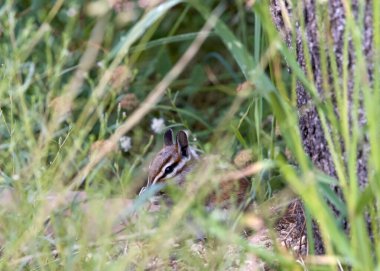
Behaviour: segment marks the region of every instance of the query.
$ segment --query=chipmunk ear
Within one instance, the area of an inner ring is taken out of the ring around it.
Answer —
[[[173,145],[173,133],[172,129],[169,129],[165,132],[164,137],[164,145],[167,146]]]
[[[178,144],[181,151],[182,156],[187,157],[189,156],[189,147],[187,134],[183,131],[179,131],[177,134],[177,144]]]

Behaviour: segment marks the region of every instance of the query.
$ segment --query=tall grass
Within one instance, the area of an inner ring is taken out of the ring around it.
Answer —
[[[166,269],[220,269],[257,267],[256,256],[273,269],[302,270],[349,268],[356,270],[378,270],[380,253],[378,215],[380,159],[377,140],[380,133],[376,118],[378,112],[380,79],[380,3],[373,1],[374,71],[372,82],[366,77],[367,60],[363,54],[361,33],[364,26],[358,23],[348,5],[344,48],[345,64],[340,76],[334,58],[333,46],[319,50],[326,93],[322,97],[313,81],[311,59],[306,57],[306,74],[299,65],[295,53],[287,47],[272,22],[267,2],[258,1],[252,7],[239,0],[232,4],[216,1],[186,1],[169,0],[150,7],[140,6],[144,1],[133,2],[121,1],[112,7],[108,1],[97,1],[81,5],[74,1],[58,1],[53,4],[32,0],[30,6],[22,2],[8,1],[0,5],[0,72],[0,142],[1,206],[0,219],[1,269],[75,270]],[[149,200],[162,186],[152,187],[139,196],[138,191],[144,184],[147,166],[153,154],[162,144],[161,134],[152,132],[152,118],[164,119],[166,127],[191,130],[191,143],[211,162],[193,174],[183,189],[170,184],[165,190],[173,202],[170,207],[162,202],[158,211],[149,210]],[[287,205],[289,187],[304,204],[308,233],[312,232],[311,219],[318,221],[326,250],[326,257],[312,257],[313,236],[308,235],[310,255],[302,261],[281,246],[275,237],[273,214],[267,206],[275,202],[277,206]],[[250,153],[253,208],[246,214],[232,207],[226,214],[217,209],[211,211],[204,207],[204,200],[222,175],[220,165],[229,172],[237,172],[231,160],[243,149]],[[298,124],[299,113],[296,104],[295,81],[300,82],[310,94],[317,109],[336,171],[336,179],[316,169],[304,150]],[[253,221],[258,221],[270,230],[274,244],[272,249],[265,249],[242,234],[247,227],[254,232],[260,230]],[[364,143],[368,152],[368,186],[359,188],[357,173],[357,153]],[[319,14],[318,27],[322,34],[328,28],[326,2],[316,5]],[[348,51],[353,49],[357,60],[353,77],[349,76]],[[349,235],[343,230],[340,223],[345,218],[350,226]],[[306,35],[301,15],[294,13],[294,19],[300,19],[301,34]],[[131,146],[123,147],[120,138],[131,137]],[[334,192],[333,185],[342,189],[343,201]],[[321,35],[321,44],[330,44],[329,36]],[[347,88],[349,80],[354,80],[352,96]],[[359,120],[363,110],[367,121],[363,127]],[[369,216],[372,228],[370,239],[366,221]],[[201,245],[194,240],[201,236],[208,237]],[[245,90],[237,91],[237,85],[244,82]],[[331,210],[331,205],[340,212],[339,218]]]

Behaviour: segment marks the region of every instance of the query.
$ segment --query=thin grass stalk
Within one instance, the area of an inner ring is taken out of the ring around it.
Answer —
[[[367,67],[364,55],[363,56],[362,46],[363,42],[360,28],[360,24],[358,25],[352,13],[350,5],[346,2],[344,2],[344,6],[347,18],[347,26],[351,32],[356,62],[354,76],[354,86],[352,98],[352,135],[354,140],[358,137],[359,127],[359,109],[360,105],[359,103],[361,95],[361,89],[366,89],[369,82],[367,71]],[[351,231],[353,244],[357,255],[362,261],[364,265],[363,268],[367,270],[373,270],[373,262],[370,256],[371,253],[369,236],[365,225],[366,225],[364,214],[357,215],[354,210],[356,209],[357,201],[352,200],[347,202],[350,212]],[[350,183],[353,194],[358,190],[358,184]],[[351,167],[355,166],[352,170],[356,175],[356,167],[356,163],[352,162]],[[356,148],[353,148],[356,152]],[[356,153],[351,155],[356,155]]]
[[[259,149],[258,152],[258,159],[261,160],[264,158],[263,155],[263,148],[261,142],[262,117],[263,103],[262,99],[261,97],[257,97],[256,99],[255,97],[255,107],[254,105],[255,112],[254,116],[255,120],[255,125],[256,135],[257,145]],[[262,42],[261,23],[260,19],[258,15],[255,15],[254,32],[254,38],[255,36],[254,45],[254,58],[256,62],[256,63],[260,63],[259,60],[261,52],[261,48],[260,47]]]

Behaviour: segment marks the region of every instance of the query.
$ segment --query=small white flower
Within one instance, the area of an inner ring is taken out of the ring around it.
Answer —
[[[20,180],[20,175],[16,174],[12,176],[12,179],[16,181],[19,180]]]
[[[165,128],[165,123],[164,119],[160,118],[153,118],[151,124],[151,129],[152,129],[154,133],[158,134],[162,132]]]
[[[120,138],[120,145],[121,149],[125,152],[127,152],[131,149],[132,145],[131,138],[127,136],[124,136]]]
[[[78,11],[76,8],[73,7],[69,8],[66,12],[67,16],[69,17],[73,17],[77,15]]]

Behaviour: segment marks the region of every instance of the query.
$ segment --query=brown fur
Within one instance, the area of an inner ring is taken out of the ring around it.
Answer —
[[[160,150],[151,163],[149,167],[149,179],[152,183],[154,178],[162,169],[162,168],[169,160],[174,159],[175,161],[179,161],[180,159],[180,154],[178,151],[178,146],[176,145],[172,145],[170,146],[165,146]]]
[[[173,142],[173,132],[169,129],[164,135],[164,146],[157,154],[153,160],[149,168],[149,176],[150,184],[152,184],[155,178],[164,170],[163,167],[167,166],[170,160],[174,163],[178,163],[185,157],[193,155],[190,148],[189,149],[187,136],[185,132],[181,131],[177,134],[176,142]],[[247,178],[241,178],[243,179],[226,181],[218,185],[206,199],[207,204],[213,206],[221,206],[221,207],[232,204],[242,204],[247,197],[252,183]],[[202,162],[199,163],[198,157],[193,156],[173,178],[178,184],[182,184],[186,176],[196,164],[201,165]],[[163,181],[166,179],[162,177],[155,182]],[[202,161],[207,164],[207,159]]]

